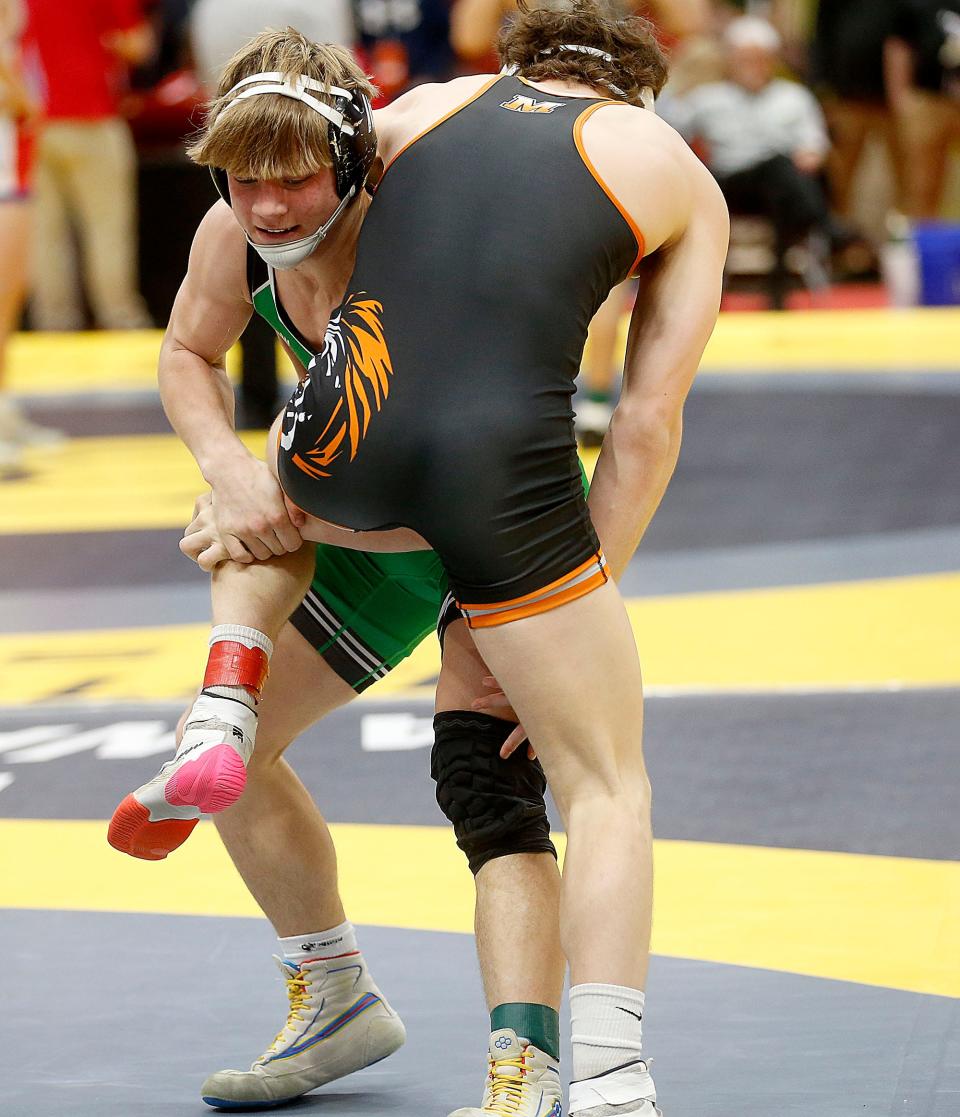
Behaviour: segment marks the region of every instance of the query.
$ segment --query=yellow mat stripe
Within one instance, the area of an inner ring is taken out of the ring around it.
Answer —
[[[901,686],[960,686],[960,660],[955,637],[960,628],[960,573],[807,587],[673,596],[627,602],[648,685],[709,690],[774,690],[786,687],[835,688]],[[138,629],[118,629],[0,636],[0,706],[49,700],[68,693],[88,699],[170,699],[185,696],[195,689],[205,662],[207,627],[201,624]],[[437,642],[428,638],[407,662],[374,688],[377,695],[396,694],[434,678],[440,666]]]
[[[26,452],[24,476],[0,487],[0,534],[137,530],[183,528],[189,522],[195,498],[206,487],[191,455],[174,434],[74,439],[54,450],[31,449]],[[263,456],[266,436],[260,432],[246,432],[240,437],[253,454]],[[171,551],[171,561],[185,561],[175,551]]]
[[[960,310],[927,308],[914,310],[810,311],[773,314],[768,312],[724,314],[704,356],[703,369],[717,372],[765,371],[786,372],[827,370],[880,371],[960,371],[960,357],[956,341],[960,327]]]
[[[960,997],[960,863],[669,841],[659,841],[656,848],[657,872],[654,950],[661,954],[772,969]],[[202,824],[183,848],[163,863],[144,863],[118,855],[105,844],[105,823],[88,821],[0,820],[0,904],[5,907],[242,916],[259,915],[208,823]],[[362,924],[468,933],[472,930],[472,882],[451,835],[444,828],[334,825],[344,897],[351,919]]]
[[[687,685],[709,688],[802,686],[960,685],[960,655],[955,634],[960,630],[960,573],[796,587],[683,595],[629,601],[628,607],[648,681],[658,686]]]
[[[12,337],[8,355],[9,388],[12,392],[34,395],[56,395],[67,392],[107,391],[112,392],[156,390],[157,363],[163,334],[162,330],[138,330],[134,331],[100,331],[57,333],[20,333]],[[239,351],[232,351],[228,365],[235,376],[239,366]]]
[[[750,371],[845,370],[948,371],[960,369],[956,341],[960,327],[960,310],[919,308],[914,310],[794,311],[788,314],[754,313],[723,313],[702,364],[705,372]],[[15,335],[9,351],[10,388],[15,392],[52,395],[74,391],[148,390],[156,387],[156,362],[162,335],[160,331]],[[238,363],[231,353],[230,367],[234,370]]]
[[[189,521],[196,496],[207,488],[189,452],[174,434],[75,438],[56,450],[27,449],[24,476],[0,485],[0,535],[163,529],[182,529]],[[254,456],[263,457],[266,449],[265,432],[241,432],[241,439]],[[588,473],[592,474],[598,451],[587,450],[582,454]],[[171,559],[177,559],[177,553],[171,549]]]

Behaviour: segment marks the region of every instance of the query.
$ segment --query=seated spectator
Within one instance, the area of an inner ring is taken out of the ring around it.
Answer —
[[[796,82],[775,78],[781,44],[779,35],[769,23],[753,17],[740,17],[728,25],[725,35],[728,65],[728,80],[701,85],[672,103],[668,118],[703,153],[733,212],[763,215],[774,224],[777,266],[770,282],[773,305],[783,306],[788,279],[784,259],[787,248],[815,232],[827,236],[830,218],[819,176],[830,147],[820,107],[811,92]]]
[[[888,96],[897,124],[899,142],[905,169],[905,208],[910,216],[922,219],[933,219],[939,216],[944,190],[950,147],[960,142],[960,0],[899,0],[885,51],[886,84]]]

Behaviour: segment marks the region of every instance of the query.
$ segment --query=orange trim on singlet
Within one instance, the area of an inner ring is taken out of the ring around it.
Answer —
[[[571,570],[561,577],[525,595],[500,602],[487,602],[470,604],[457,602],[461,608],[469,610],[490,610],[519,605],[549,593],[554,589],[560,587],[587,570],[593,565],[602,560],[602,552],[597,552],[588,560]]]
[[[592,577],[567,589],[553,594],[541,600],[520,604],[515,608],[500,612],[474,617],[468,614],[469,606],[462,606],[469,628],[481,628],[498,626],[509,622],[544,613],[584,596],[606,583],[610,578],[604,566]]]
[[[485,83],[472,95],[466,100],[452,109],[440,118],[416,135],[400,148],[386,165],[381,176],[381,182],[389,169],[404,152],[423,137],[479,98],[505,75],[498,74]]]
[[[595,180],[624,219],[633,233],[638,246],[638,253],[629,271],[630,276],[634,275],[645,254],[645,241],[644,236],[632,217],[611,190],[599,173],[587,154],[582,139],[583,128],[588,118],[599,109],[607,105],[624,103],[613,100],[603,100],[584,110],[577,119],[574,126],[574,140],[581,158]]]

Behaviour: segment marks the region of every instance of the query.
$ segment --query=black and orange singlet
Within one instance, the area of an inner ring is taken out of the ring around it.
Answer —
[[[607,579],[603,560],[584,500],[570,404],[589,323],[611,289],[634,270],[644,252],[639,232],[599,179],[583,151],[580,134],[587,117],[612,102],[543,93],[513,76],[503,76],[404,148],[387,170],[360,232],[356,264],[344,301],[331,318],[323,346],[285,412],[279,456],[280,481],[292,501],[314,516],[362,531],[406,525],[425,537],[444,562],[455,597],[474,626],[500,623],[578,598]]]

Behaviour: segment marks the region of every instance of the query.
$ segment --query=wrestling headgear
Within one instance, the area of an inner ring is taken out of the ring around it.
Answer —
[[[264,72],[242,79],[227,93],[237,95],[220,110],[225,113],[242,100],[262,94],[274,94],[300,101],[322,115],[328,122],[328,138],[332,157],[336,192],[341,201],[331,217],[311,235],[284,244],[260,245],[247,236],[248,242],[267,264],[278,269],[292,268],[307,258],[324,238],[363,186],[376,155],[377,142],[370,102],[361,90],[328,86],[303,74],[288,78],[278,72]],[[211,167],[211,174],[220,196],[230,205],[228,175],[223,169]],[[323,99],[316,97],[310,91],[320,94]]]

